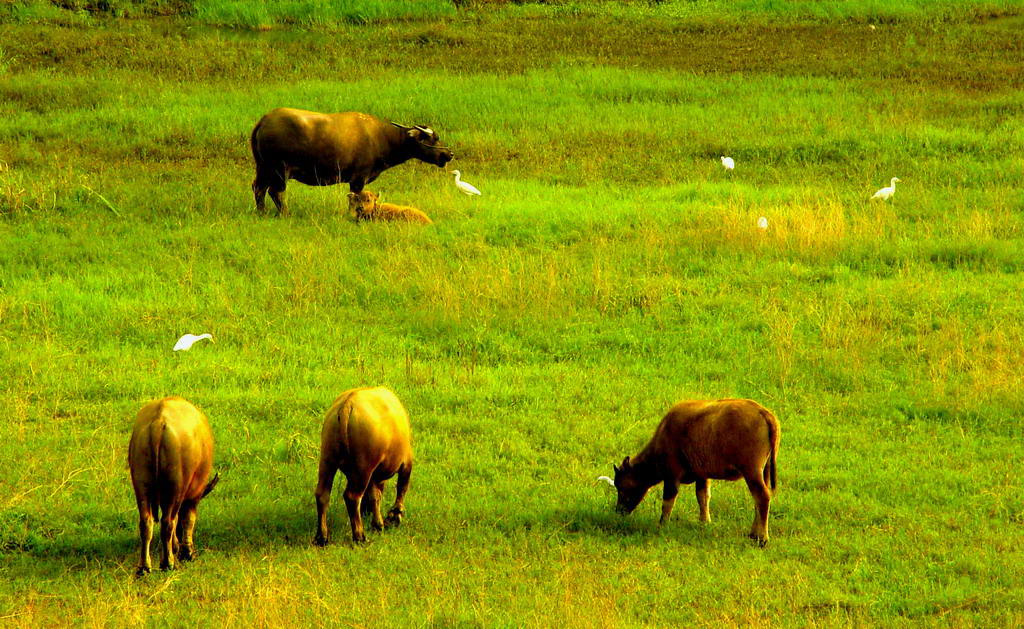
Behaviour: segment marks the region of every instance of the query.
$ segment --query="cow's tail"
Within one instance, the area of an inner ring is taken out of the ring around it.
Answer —
[[[780,435],[780,428],[777,418],[770,412],[765,409],[761,409],[761,414],[765,421],[768,429],[770,451],[768,460],[763,471],[763,477],[765,484],[775,493],[777,486],[777,456],[779,447]]]
[[[257,134],[261,127],[264,120],[261,118],[256,125],[251,133],[250,140],[250,146],[254,159],[259,163],[260,159],[257,136]]]
[[[207,484],[203,492],[201,497],[204,497],[211,493],[217,484],[219,480],[219,473],[215,473],[214,477]]]
[[[155,492],[159,494],[161,471],[161,451],[166,425],[166,421],[161,414],[157,419],[152,422],[149,429],[150,449],[153,466],[153,477]],[[156,503],[159,504],[159,495],[156,495]]]

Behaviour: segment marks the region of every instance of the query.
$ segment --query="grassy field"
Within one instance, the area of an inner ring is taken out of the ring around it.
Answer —
[[[280,17],[214,20],[200,8],[244,3],[109,2],[118,12],[69,11],[26,1],[2,7],[0,29],[0,471],[0,626],[153,625],[302,626],[1010,626],[1024,624],[1024,129],[1024,10],[1018,2],[697,2],[438,6],[437,13],[366,18]],[[329,111],[357,110],[436,128],[481,198],[464,198],[438,168],[413,162],[388,171],[370,188],[429,213],[435,226],[356,224],[345,217],[345,189],[289,185],[290,218],[254,214],[248,134],[261,113],[282,105]],[[613,491],[593,480],[642,446],[674,400],[731,396],[756,398],[781,418],[782,446],[767,549],[746,540],[753,504],[743,483],[712,483],[711,524],[699,526],[693,492],[687,487],[668,526],[657,528],[660,498],[653,493],[629,519],[615,515]],[[391,386],[411,411],[417,460],[403,526],[353,548],[337,484],[330,517],[334,544],[315,549],[313,498],[321,417],[338,392],[365,383]],[[137,517],[125,460],[132,418],[145,401],[180,393],[208,413],[217,439],[218,488],[200,507],[197,560],[176,571],[135,579]],[[169,349],[183,332],[212,332],[216,341],[176,355]],[[902,180],[891,203],[867,201],[895,175]],[[735,172],[720,168],[723,153],[736,158]]]

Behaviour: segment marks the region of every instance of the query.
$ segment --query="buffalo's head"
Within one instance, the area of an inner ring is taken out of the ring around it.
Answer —
[[[623,459],[621,467],[613,466],[614,472],[614,484],[618,494],[616,511],[624,515],[632,513],[646,495],[652,485],[631,463],[628,456]]]
[[[443,167],[453,159],[453,153],[448,147],[440,146],[438,134],[429,127],[423,126],[406,127],[397,123],[391,123],[404,131],[404,144],[411,156],[422,161]]]
[[[350,215],[354,213],[356,220],[364,219],[371,215],[376,208],[379,195],[368,190],[364,190],[358,193],[350,192],[348,195]]]

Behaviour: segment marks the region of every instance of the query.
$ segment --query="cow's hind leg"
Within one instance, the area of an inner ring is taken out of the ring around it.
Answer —
[[[284,197],[284,191],[286,186],[287,174],[285,170],[277,170],[265,165],[258,165],[252,187],[256,209],[260,213],[266,213],[265,198],[268,190],[277,208],[279,214],[287,212]]]
[[[330,464],[322,459],[320,465],[317,485],[315,492],[318,526],[316,535],[314,539],[314,544],[320,546],[327,545],[329,536],[327,522],[327,514],[334,481],[337,471],[337,467]]]
[[[372,482],[364,498],[363,513],[372,515],[371,524],[372,528],[377,531],[381,531],[384,527],[384,521],[381,512],[381,506],[385,484],[386,481]]]
[[[162,543],[161,560],[161,570],[167,570],[175,568],[175,556],[177,552],[177,524],[180,505],[179,501],[173,503],[161,505],[162,516],[161,519],[161,539]]]
[[[761,546],[765,546],[768,541],[768,532],[767,528],[771,496],[770,492],[763,480],[761,470],[752,470],[744,475],[747,485],[755,503],[756,512],[749,537],[758,541]]]
[[[178,524],[178,536],[179,546],[177,555],[180,560],[185,561],[190,561],[194,558],[195,552],[195,548],[193,535],[197,517],[197,501],[185,501],[179,513]]]
[[[279,178],[271,182],[269,189],[269,193],[277,208],[279,216],[288,215],[288,210],[286,200],[286,182],[282,179]]]
[[[255,202],[255,208],[258,213],[265,213],[266,209],[265,204],[265,199],[267,191],[269,187],[269,182],[258,169],[256,176],[252,184],[252,188]]]
[[[153,531],[154,519],[149,500],[143,499],[138,500],[140,549],[140,560],[136,572],[136,576],[142,576],[151,572],[151,563],[150,548]]]
[[[396,492],[396,500],[392,508],[387,515],[386,524],[396,526],[400,525],[402,518],[405,514],[404,503],[405,495],[409,487],[413,463],[410,461],[402,465],[398,473]]]
[[[361,543],[366,541],[360,508],[361,501],[366,492],[370,482],[369,474],[363,475],[358,472],[354,472],[348,479],[347,485],[344,493],[344,497],[351,525],[353,541]]]

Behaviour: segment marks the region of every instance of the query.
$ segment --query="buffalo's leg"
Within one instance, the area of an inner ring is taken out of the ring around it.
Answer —
[[[166,570],[173,569],[175,562],[175,556],[177,549],[177,539],[176,530],[180,503],[172,503],[167,505],[162,505],[161,530],[161,540],[162,544],[161,559],[161,569]]]
[[[265,204],[265,198],[270,183],[262,178],[258,171],[256,177],[253,182],[252,186],[255,202],[255,208],[258,213],[265,213],[266,209]]]
[[[763,546],[768,543],[768,532],[767,527],[771,495],[762,478],[759,469],[749,474],[745,474],[745,479],[749,490],[755,502],[756,512],[749,537],[756,540]]]
[[[697,479],[695,483],[695,491],[699,509],[699,522],[710,522],[709,503],[709,481],[706,479]]]
[[[183,504],[179,513],[178,526],[178,537],[179,543],[178,558],[184,561],[190,561],[194,558],[195,552],[195,548],[193,536],[197,517],[197,501],[187,501]]]
[[[347,485],[344,493],[344,497],[351,525],[353,541],[360,543],[366,541],[360,508],[360,504],[370,482],[369,477],[361,475],[358,471],[347,477]]]
[[[288,214],[287,204],[286,203],[286,183],[282,180],[272,181],[269,189],[269,193],[277,208],[278,214],[279,216]]]
[[[151,572],[151,564],[150,547],[152,538],[154,521],[149,502],[144,499],[138,501],[139,521],[139,532],[141,549],[140,552],[140,559],[136,574],[138,576],[142,576]]]
[[[319,470],[318,481],[315,491],[315,495],[317,511],[318,529],[313,543],[320,546],[326,545],[328,541],[327,513],[334,481],[338,468],[326,462],[322,456]]]
[[[662,525],[668,522],[678,493],[679,483],[674,480],[665,480],[663,486],[663,499],[662,512],[659,525]]]
[[[408,462],[403,464],[398,473],[396,489],[396,499],[394,505],[387,515],[386,524],[397,526],[401,524],[401,520],[405,513],[404,504],[405,495],[409,487],[412,469],[412,462]]]
[[[379,531],[383,529],[384,525],[384,521],[381,512],[381,506],[385,484],[386,481],[372,482],[367,493],[364,497],[364,506],[363,513],[372,515],[371,525],[374,530]]]
[[[280,214],[283,210],[283,193],[286,186],[287,175],[265,165],[258,165],[256,171],[256,175],[252,184],[256,210],[261,213],[265,213],[265,196],[269,190]]]

